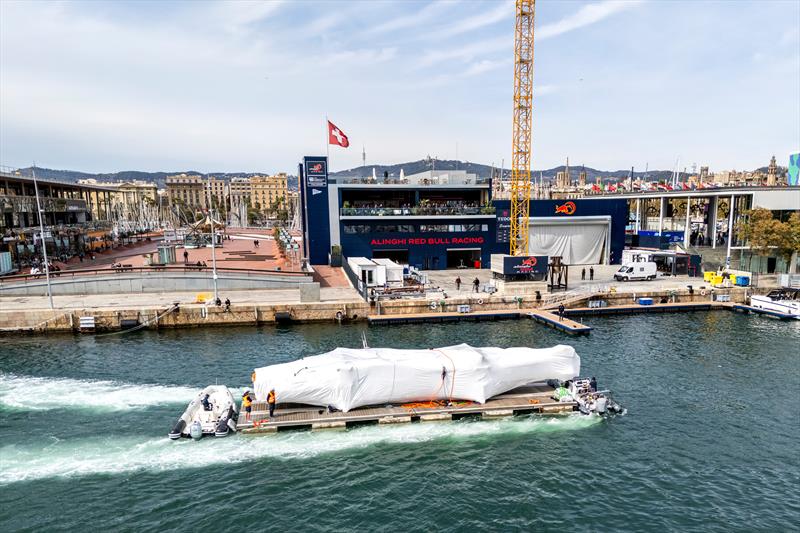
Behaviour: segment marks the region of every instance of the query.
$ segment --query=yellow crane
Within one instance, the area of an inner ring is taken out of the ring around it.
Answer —
[[[531,185],[531,152],[534,31],[534,20],[535,0],[516,0],[514,90],[514,106],[512,160],[510,255],[527,255],[529,248],[529,212]]]

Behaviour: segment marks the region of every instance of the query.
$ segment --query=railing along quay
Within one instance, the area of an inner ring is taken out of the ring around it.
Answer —
[[[181,273],[212,272],[212,266],[183,265],[171,266],[151,266],[137,267],[123,266],[115,268],[79,269],[50,271],[51,279],[72,278],[114,274],[119,273],[153,273],[176,272]],[[301,277],[309,275],[303,272],[268,269],[251,269],[228,267],[221,268],[216,269],[218,274],[230,273],[250,276],[265,275],[276,275],[284,277]],[[0,284],[6,284],[14,282],[26,282],[34,280],[43,280],[45,276],[44,271],[40,274],[19,274],[8,276],[0,276]]]

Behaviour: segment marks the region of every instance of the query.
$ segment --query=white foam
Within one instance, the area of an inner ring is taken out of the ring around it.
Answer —
[[[23,410],[84,409],[119,411],[138,409],[154,405],[176,403],[187,403],[198,394],[199,389],[180,386],[170,386],[147,384],[136,384],[96,380],[79,380],[66,378],[34,377],[0,373],[0,407]]]
[[[593,416],[571,415],[566,417],[510,419],[487,422],[422,423],[388,427],[367,427],[345,432],[327,433],[297,432],[257,437],[236,435],[222,439],[206,438],[198,442],[186,439],[171,441],[167,438],[138,439],[133,437],[101,436],[92,438],[39,441],[34,443],[7,445],[0,448],[0,484],[54,477],[70,477],[97,474],[116,474],[137,471],[157,471],[204,467],[217,464],[238,463],[266,458],[282,460],[302,459],[349,449],[365,448],[380,443],[389,443],[413,445],[439,439],[459,439],[489,437],[495,435],[574,430],[590,427],[602,419]]]

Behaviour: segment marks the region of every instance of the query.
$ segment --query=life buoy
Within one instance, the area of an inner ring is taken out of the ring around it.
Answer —
[[[705,289],[701,289],[700,293],[703,297],[704,296],[706,295],[706,291]]]
[[[343,314],[341,311],[337,311],[335,317],[337,321],[341,322],[343,318]]]
[[[483,305],[484,302],[483,299],[478,299],[477,303],[480,305]]]
[[[432,301],[429,305],[430,309],[432,310],[436,310],[437,308],[437,303],[436,301]]]

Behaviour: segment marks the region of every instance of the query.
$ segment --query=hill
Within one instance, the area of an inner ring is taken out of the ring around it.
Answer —
[[[454,160],[437,160],[433,162],[426,159],[393,165],[367,165],[332,173],[332,176],[348,177],[371,176],[373,167],[377,176],[381,176],[386,172],[391,177],[398,177],[402,168],[405,175],[413,174],[431,169],[435,162],[435,170],[465,170],[470,173],[476,174],[480,177],[487,178],[497,169],[485,164],[458,161]],[[598,176],[604,181],[617,181],[626,178],[630,175],[630,170],[620,170],[608,171],[600,170],[589,167],[580,167],[570,166],[570,180],[577,180],[582,169],[587,172],[587,182],[593,182]],[[634,178],[642,178],[646,176],[650,181],[669,179],[673,171],[659,170],[654,170],[646,172],[634,172]],[[532,170],[532,175],[537,179],[541,176],[546,182],[555,179],[557,173],[565,170],[565,164],[554,168]],[[503,169],[503,176],[510,175],[510,169]]]

